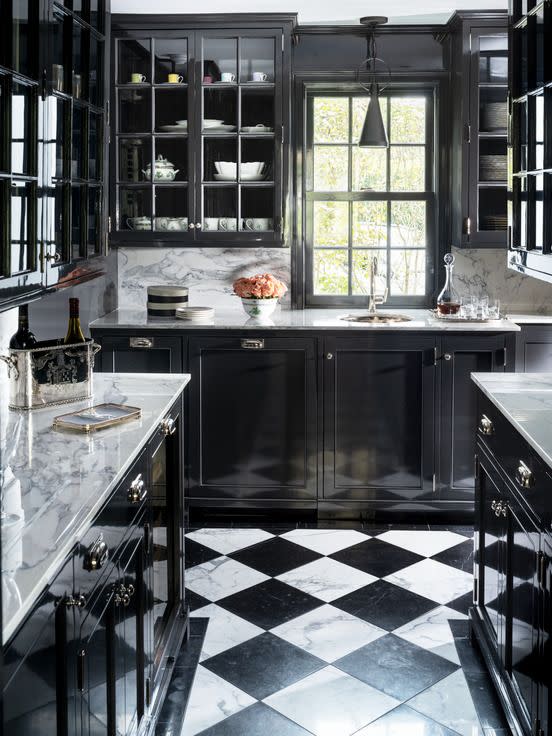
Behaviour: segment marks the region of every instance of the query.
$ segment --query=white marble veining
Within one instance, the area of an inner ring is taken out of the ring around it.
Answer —
[[[497,320],[484,323],[446,322],[435,318],[429,310],[421,309],[381,310],[387,313],[399,313],[410,317],[412,321],[406,322],[384,324],[356,323],[339,319],[346,314],[365,314],[367,310],[342,308],[338,309],[315,309],[295,310],[279,306],[270,319],[261,320],[248,317],[235,297],[231,299],[230,306],[216,307],[215,319],[209,324],[193,324],[185,320],[148,317],[145,308],[137,309],[120,308],[92,322],[91,329],[119,329],[178,330],[242,329],[261,330],[269,329],[344,330],[378,331],[479,332],[520,332],[520,327],[508,320]]]
[[[381,540],[408,550],[422,556],[431,557],[449,548],[466,541],[466,537],[453,532],[447,531],[407,530],[390,530],[376,537]]]
[[[233,559],[223,556],[192,567],[186,572],[186,587],[210,601],[216,601],[269,579],[269,576],[259,572]]]
[[[460,665],[458,654],[454,642],[454,638],[449,621],[454,620],[467,620],[466,615],[446,606],[439,606],[396,629],[393,634],[445,658]]]
[[[508,373],[504,374],[494,373],[489,374],[473,373],[472,379],[475,383],[541,457],[548,466],[552,467],[552,373]]]
[[[519,325],[552,325],[552,315],[534,313],[528,314],[514,313],[506,315],[508,319]]]
[[[200,662],[263,633],[263,629],[226,610],[215,604],[210,604],[197,609],[191,613],[192,617],[208,618],[209,620],[200,657]]]
[[[156,374],[155,379],[143,374],[102,374],[94,374],[94,396],[92,400],[23,413],[7,409],[7,390],[0,391],[0,482],[3,510],[7,516],[2,521],[2,566],[3,584],[8,586],[10,594],[3,596],[3,641],[7,640],[21,622],[35,600],[156,429],[159,422],[189,381],[190,376]],[[142,412],[141,420],[120,425],[88,435],[52,430],[52,423],[55,416],[102,402],[115,402],[140,407]]]
[[[188,533],[186,536],[196,542],[213,549],[223,555],[227,555],[249,546],[265,541],[273,537],[273,534],[261,529],[246,529],[203,528],[193,532]]]
[[[353,568],[330,558],[324,557],[280,575],[276,579],[301,590],[326,602],[329,602],[374,582],[378,579],[369,574]]]
[[[299,647],[329,663],[334,662],[361,647],[387,634],[386,631],[357,617],[328,604],[316,609],[271,629],[271,633]]]
[[[424,559],[384,578],[388,582],[397,585],[436,602],[444,604],[457,598],[472,590],[473,586],[473,580],[472,575],[431,559]]]
[[[331,555],[350,546],[366,541],[369,537],[356,530],[338,529],[295,529],[280,535],[285,539],[312,550],[323,555]]]

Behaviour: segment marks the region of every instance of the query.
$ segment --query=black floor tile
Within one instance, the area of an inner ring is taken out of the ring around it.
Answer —
[[[405,701],[457,670],[458,666],[447,660],[398,637],[389,634],[370,643],[335,662],[334,666],[399,700]]]
[[[372,538],[330,555],[333,559],[378,577],[384,577],[423,560],[424,558],[410,551],[377,539]]]
[[[470,592],[452,601],[447,603],[446,606],[466,615],[467,615],[470,607],[473,606],[473,596],[472,592]]]
[[[198,664],[205,635],[208,627],[209,619],[201,617],[202,618],[191,618],[189,623],[190,629],[189,637],[185,639],[176,658],[175,669],[180,669],[193,667],[194,671]]]
[[[324,661],[266,631],[265,633],[203,661],[202,665],[250,695],[260,700],[290,685],[327,665]]]
[[[229,555],[234,559],[267,575],[274,577],[313,561],[323,556],[311,550],[282,538],[275,537]]]
[[[186,569],[221,556],[220,553],[189,538],[185,538],[185,565]]]
[[[487,673],[476,673],[468,671],[465,675],[467,683],[482,729],[507,729],[507,724],[499,703],[498,697]]]
[[[320,600],[284,583],[274,579],[273,578],[217,601],[218,605],[247,620],[265,629],[270,629],[278,625],[289,621],[322,605]]]
[[[185,596],[185,602],[187,606],[189,606],[191,611],[194,611],[204,606],[208,605],[212,602],[198,594],[193,591],[186,589]]]
[[[437,606],[435,602],[382,580],[379,580],[371,584],[331,602],[337,607],[384,629],[391,631],[418,617]]]
[[[403,704],[383,716],[372,723],[362,731],[364,736],[459,736],[456,732],[451,731],[451,730]]]
[[[472,574],[473,572],[473,540],[468,540],[443,551],[433,556],[432,559]]]
[[[312,736],[308,731],[281,715],[271,708],[262,703],[256,703],[219,723],[201,732],[198,736]]]

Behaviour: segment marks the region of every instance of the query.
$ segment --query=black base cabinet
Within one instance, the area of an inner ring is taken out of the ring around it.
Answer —
[[[512,732],[518,736],[548,736],[550,677],[549,641],[552,619],[550,607],[551,579],[550,515],[549,494],[552,478],[548,469],[488,400],[481,396],[479,403],[480,422],[478,431],[476,491],[476,551],[474,605],[470,612],[473,629],[504,707]],[[522,462],[530,473],[528,486],[523,479]]]
[[[516,334],[516,362],[517,370],[521,372],[533,373],[538,372],[550,372],[552,369],[552,324],[542,324],[536,325],[523,325],[520,333]]]
[[[90,526],[11,640],[4,646],[3,733],[10,736],[131,736],[148,733],[165,696],[171,673],[171,662],[179,650],[188,625],[187,611],[184,599],[184,533],[182,491],[182,403],[179,399]]]

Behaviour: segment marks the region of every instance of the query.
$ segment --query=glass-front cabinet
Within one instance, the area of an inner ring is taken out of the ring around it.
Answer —
[[[115,24],[113,34],[115,135],[112,139],[112,242],[142,244],[170,242],[176,244],[263,244],[277,246],[285,244],[284,209],[285,178],[290,174],[285,155],[286,118],[289,114],[286,51],[290,42],[291,23],[279,27],[225,28],[177,30],[173,28],[142,29]]]

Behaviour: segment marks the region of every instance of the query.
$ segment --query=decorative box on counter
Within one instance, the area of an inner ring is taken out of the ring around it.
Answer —
[[[153,317],[175,317],[177,309],[186,307],[188,304],[188,289],[185,287],[171,286],[147,286],[147,308],[148,316]]]
[[[83,343],[65,344],[60,340],[41,341],[31,349],[9,349],[9,356],[0,356],[8,366],[8,375],[10,382],[10,394],[9,405],[10,409],[29,410],[86,399],[92,397],[92,388],[94,357],[101,348],[90,338]]]

